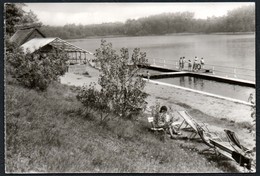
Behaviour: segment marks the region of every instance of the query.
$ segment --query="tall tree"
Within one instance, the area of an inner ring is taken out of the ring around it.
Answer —
[[[5,21],[6,35],[10,36],[13,35],[16,29],[15,28],[16,25],[21,25],[30,23],[34,23],[39,22],[39,21],[36,14],[32,11],[27,12],[22,9],[26,5],[22,3],[6,3],[5,6]]]
[[[19,23],[21,20],[23,15],[23,11],[18,7],[15,4],[11,3],[6,3],[5,6],[5,23],[6,35],[11,36],[15,31],[15,25]]]

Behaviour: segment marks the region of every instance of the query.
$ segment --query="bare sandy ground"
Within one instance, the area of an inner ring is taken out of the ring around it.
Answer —
[[[151,105],[155,105],[155,102],[158,101],[162,104],[166,105],[176,111],[185,110],[189,112],[197,121],[207,123],[210,130],[222,134],[221,136],[225,136],[224,133],[224,129],[228,129],[233,131],[236,133],[242,144],[244,144],[252,148],[255,146],[255,133],[249,133],[247,129],[234,124],[240,123],[241,124],[246,123],[253,124],[251,116],[251,106],[230,101],[216,98],[189,91],[184,90],[176,89],[162,85],[154,84],[148,82],[145,91],[151,95],[148,98],[148,103]],[[193,111],[200,111],[200,113],[193,113]]]
[[[250,118],[252,106],[241,103],[231,101],[200,94],[198,93],[186,90],[174,88],[162,85],[152,83],[148,82],[145,91],[153,95],[149,97],[149,102],[153,102],[159,99],[165,100],[168,105],[173,105],[177,103],[183,103],[204,113],[219,119],[227,119],[231,121],[238,122],[251,122],[252,120],[251,116]],[[184,110],[183,108],[175,107],[174,109]]]
[[[255,145],[255,133],[249,133],[247,129],[235,124],[242,123],[252,123],[252,119],[250,115],[252,111],[250,106],[243,104],[213,97],[189,91],[152,83],[148,81],[145,90],[149,95],[147,99],[148,106],[153,106],[157,100],[161,105],[166,105],[171,108],[175,111],[184,110],[188,111],[196,120],[207,123],[210,130],[220,133],[225,137],[223,129],[229,129],[235,132],[240,140],[242,144],[246,145],[249,148],[253,148]],[[79,86],[88,85],[92,82],[98,82],[99,71],[90,67],[86,69],[89,73],[90,77],[81,75],[80,74],[66,73],[61,79],[61,83],[71,85]]]

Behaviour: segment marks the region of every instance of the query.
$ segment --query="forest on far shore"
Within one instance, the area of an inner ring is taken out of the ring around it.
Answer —
[[[41,30],[49,37],[59,37],[63,39],[74,39],[85,38],[93,36],[114,36],[118,35],[125,36],[134,36],[157,35],[162,35],[176,33],[205,33],[228,32],[255,32],[255,7],[251,5],[249,6],[245,6],[229,11],[226,15],[219,17],[212,17],[205,19],[194,19],[194,13],[190,12],[165,13],[157,15],[150,16],[137,19],[129,19],[124,23],[114,22],[116,23],[108,23],[88,25],[81,25],[69,24],[62,26],[42,26]]]

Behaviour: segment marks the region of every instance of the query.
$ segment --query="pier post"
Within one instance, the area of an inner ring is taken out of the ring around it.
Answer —
[[[178,69],[178,62],[176,62],[176,69]]]
[[[212,69],[212,74],[215,75],[214,69],[214,65]]]
[[[155,63],[155,59],[153,59],[153,64],[156,65]]]
[[[234,78],[237,78],[236,73],[236,69],[234,69]]]

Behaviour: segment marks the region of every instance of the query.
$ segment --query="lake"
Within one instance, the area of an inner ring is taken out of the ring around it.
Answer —
[[[164,78],[156,79],[156,81],[177,85],[183,87],[210,93],[227,97],[244,101],[247,101],[250,94],[255,92],[255,89],[250,87],[237,85],[229,83],[225,83],[217,81],[209,80],[191,76],[179,76],[181,77],[168,78]]]
[[[146,52],[150,63],[154,62],[158,65],[163,65],[165,59],[166,66],[169,67],[174,68],[180,57],[185,56],[187,62],[188,58],[193,62],[195,55],[199,58],[203,57],[205,61],[205,67],[212,69],[214,65],[215,71],[224,76],[230,77],[234,76],[234,72],[238,75],[237,77],[242,79],[255,80],[255,34],[241,34],[237,35],[217,34],[201,34],[191,35],[185,34],[187,35],[175,35],[153,36],[123,37],[105,38],[105,40],[112,43],[114,49],[118,50],[123,47],[129,48],[130,52],[135,48],[140,48],[142,52]],[[68,40],[75,45],[94,53],[96,49],[100,47],[101,38],[91,38],[89,39]],[[246,68],[244,69],[236,69],[235,72],[233,67],[240,68]],[[233,68],[225,68],[222,66],[229,67]]]

